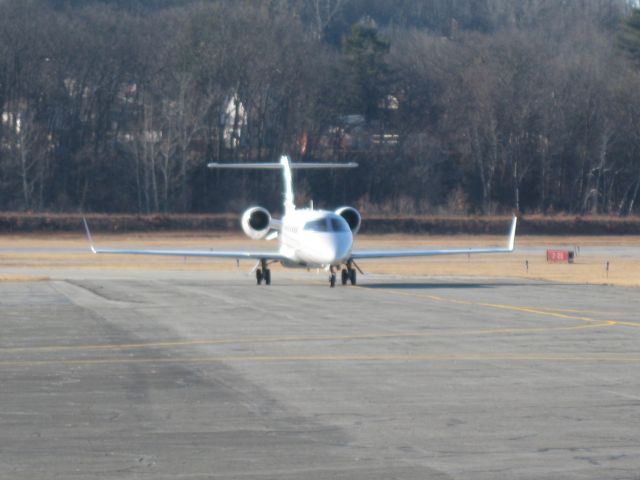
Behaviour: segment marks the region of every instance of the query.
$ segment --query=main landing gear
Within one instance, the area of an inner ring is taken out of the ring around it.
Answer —
[[[350,281],[351,285],[356,285],[357,281],[357,273],[355,268],[353,268],[353,264],[350,260],[346,265],[341,272],[341,281],[342,285],[347,285]],[[330,286],[334,288],[336,281],[336,274],[332,265],[330,268]]]
[[[256,268],[256,277],[257,285],[261,285],[263,280],[267,286],[271,284],[271,274],[270,269],[267,268],[267,264],[266,260],[261,260],[260,263],[261,268]]]
[[[356,285],[357,280],[357,276],[356,271],[354,268],[347,266],[347,268],[342,269],[341,275],[341,279],[342,285],[347,285],[348,281],[352,285]]]

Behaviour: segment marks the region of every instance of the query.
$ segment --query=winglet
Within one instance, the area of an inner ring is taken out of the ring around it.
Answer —
[[[517,222],[517,218],[518,217],[514,216],[511,225],[510,230],[508,247],[508,251],[511,252],[514,250],[515,242],[516,226]]]
[[[85,217],[83,217],[83,222],[88,242],[89,242],[90,248],[93,254],[97,253],[94,247],[92,238],[88,224]]]

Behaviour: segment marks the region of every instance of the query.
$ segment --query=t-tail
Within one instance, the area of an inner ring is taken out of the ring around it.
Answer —
[[[284,208],[285,215],[295,211],[294,195],[293,190],[292,181],[292,177],[290,161],[289,157],[283,154],[280,159],[280,164],[282,167],[283,174],[284,202],[283,204]]]
[[[281,169],[283,173],[283,203],[285,215],[295,210],[294,196],[292,176],[292,170],[297,169],[331,169],[354,168],[359,165],[353,162],[345,163],[323,163],[317,162],[313,163],[299,162],[291,162],[290,158],[286,155],[282,155],[278,163],[273,162],[255,163],[208,163],[208,167],[214,169]]]

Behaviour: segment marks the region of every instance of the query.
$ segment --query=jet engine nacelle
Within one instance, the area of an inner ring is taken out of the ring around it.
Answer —
[[[271,228],[271,216],[268,210],[262,207],[251,207],[243,213],[241,221],[242,229],[247,236],[252,239],[257,240],[265,238],[268,234]]]
[[[354,235],[359,231],[361,224],[361,216],[359,212],[355,208],[346,206],[348,207],[342,207],[336,210],[335,214],[342,216],[349,226],[353,235]]]

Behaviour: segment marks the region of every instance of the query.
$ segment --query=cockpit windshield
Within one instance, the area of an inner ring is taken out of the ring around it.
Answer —
[[[311,221],[306,223],[304,227],[304,231],[325,232],[344,232],[349,231],[348,223],[340,218],[336,217],[337,218],[323,218]]]
[[[309,231],[321,232],[325,232],[329,231],[326,219],[322,218],[318,220],[311,221],[305,224],[304,229],[304,230]]]
[[[345,232],[349,231],[349,227],[346,221],[341,218],[331,218],[330,221],[333,231],[338,232]]]

